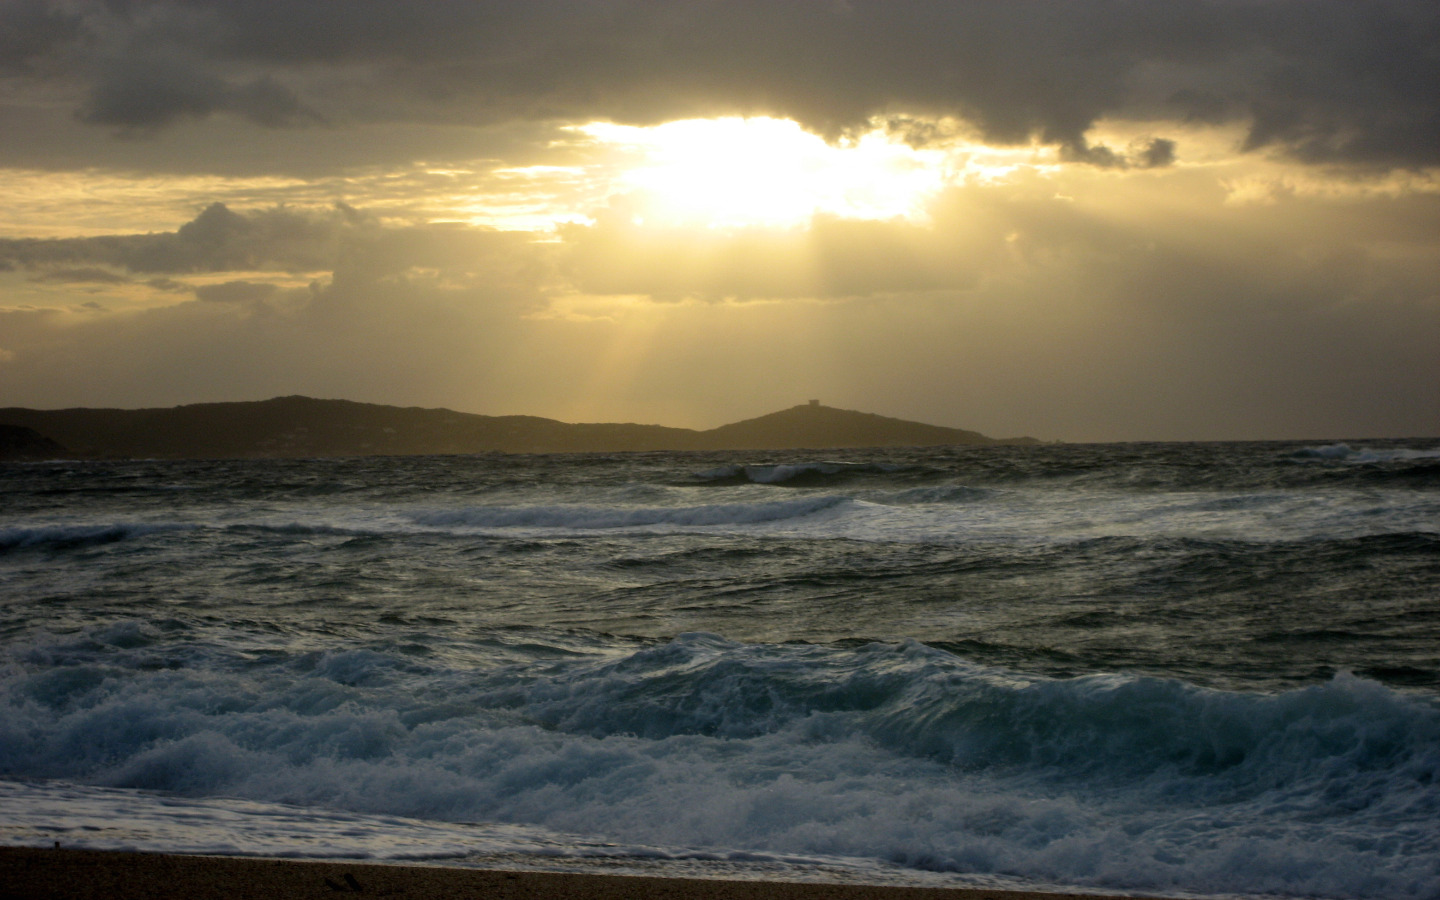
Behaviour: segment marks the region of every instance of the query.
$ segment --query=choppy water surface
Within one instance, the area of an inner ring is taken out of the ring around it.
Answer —
[[[1412,898],[1440,896],[1440,442],[1172,444],[788,453],[31,464],[0,466],[0,842],[150,849],[901,883],[1042,886],[1179,894]]]

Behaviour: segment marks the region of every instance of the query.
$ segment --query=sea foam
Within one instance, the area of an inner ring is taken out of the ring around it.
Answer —
[[[5,468],[4,629],[0,664],[0,840],[154,849],[303,855],[508,854],[500,864],[610,853],[615,866],[656,859],[779,867],[839,860],[871,881],[900,870],[915,878],[1169,894],[1415,899],[1440,897],[1440,702],[1434,653],[1440,470],[1434,458],[1363,459],[1398,446],[1379,442],[1333,459],[1294,457],[1295,444],[1065,446],[838,452],[819,462],[795,455],[757,468],[694,476],[740,458],[729,454],[122,463]]]
[[[1440,707],[1352,676],[1281,694],[1228,693],[1140,675],[1042,679],[979,666],[916,642],[855,647],[745,645],[698,633],[612,655],[544,659],[484,669],[453,669],[402,653],[362,647],[264,660],[212,660],[205,672],[144,667],[154,649],[111,628],[62,667],[46,667],[37,651],[10,661],[1,701],[0,774],[111,787],[295,804],[366,814],[532,826],[647,845],[729,852],[863,857],[924,870],[998,873],[1102,888],[1422,898],[1440,889]]]

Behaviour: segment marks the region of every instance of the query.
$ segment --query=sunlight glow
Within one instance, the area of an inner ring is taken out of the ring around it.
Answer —
[[[634,217],[648,225],[679,225],[721,228],[801,226],[817,214],[866,219],[922,218],[926,203],[956,177],[952,151],[933,149],[915,149],[876,130],[844,145],[831,145],[788,119],[732,118],[673,121],[649,128],[596,122],[576,129],[598,142],[613,147],[632,161],[618,179],[634,202]]]

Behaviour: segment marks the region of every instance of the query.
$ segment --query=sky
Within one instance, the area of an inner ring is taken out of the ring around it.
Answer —
[[[0,0],[0,407],[154,407],[299,395],[484,413],[711,428],[809,401],[992,434],[1069,441],[1377,438],[1440,435],[1440,5],[1431,0],[537,0],[522,3],[473,0]]]

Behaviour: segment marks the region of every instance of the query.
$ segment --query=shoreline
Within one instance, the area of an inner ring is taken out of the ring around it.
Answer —
[[[354,894],[402,898],[486,898],[490,900],[798,900],[1114,900],[1117,895],[1012,890],[674,878],[648,876],[515,871],[407,864],[189,855],[56,848],[0,847],[0,898],[114,900],[205,897],[220,900],[296,900]]]

